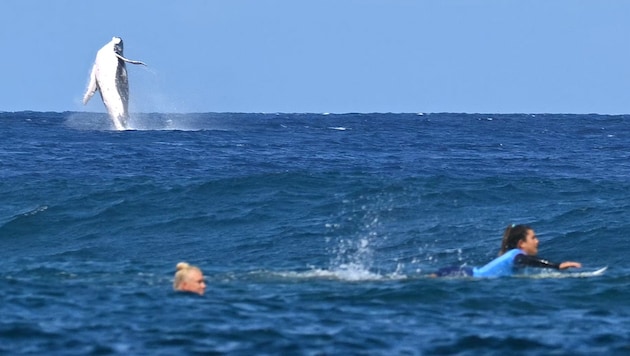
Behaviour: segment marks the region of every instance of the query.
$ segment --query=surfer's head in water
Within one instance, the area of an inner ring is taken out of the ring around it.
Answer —
[[[547,267],[548,261],[540,259],[534,260],[530,258],[530,261],[524,261],[525,257],[521,256],[535,256],[538,252],[539,241],[533,229],[527,225],[516,225],[512,224],[505,229],[502,240],[499,256],[501,256],[507,252],[516,249],[518,249],[526,254],[520,256],[520,264],[525,266],[530,265]],[[580,268],[581,264],[577,262],[568,261],[557,264],[551,264],[553,268],[559,269],[574,268]]]
[[[198,267],[190,265],[185,262],[181,262],[176,265],[176,271],[174,281],[174,289],[177,291],[191,292],[203,295],[206,287],[203,274],[201,270]]]
[[[499,256],[510,250],[518,248],[524,251],[529,255],[536,255],[538,251],[538,239],[533,229],[526,225],[516,225],[512,224],[505,229],[502,240]]]

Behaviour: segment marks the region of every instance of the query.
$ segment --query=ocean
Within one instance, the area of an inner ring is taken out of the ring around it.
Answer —
[[[307,114],[261,113],[137,114],[130,120],[135,131],[112,131],[107,114],[74,112],[2,112],[0,120],[0,354],[131,355],[218,354],[245,355],[630,355],[630,218],[630,115],[487,114]],[[481,266],[497,255],[503,230],[512,223],[531,225],[540,239],[539,255],[553,261],[579,261],[583,272],[609,266],[602,276],[542,270],[504,279],[432,278],[428,275],[444,266]],[[201,267],[207,280],[204,296],[172,291],[175,265],[182,260]]]

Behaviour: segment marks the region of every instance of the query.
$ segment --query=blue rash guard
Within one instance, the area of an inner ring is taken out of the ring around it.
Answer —
[[[502,255],[493,260],[484,266],[479,268],[473,268],[472,273],[472,277],[499,277],[510,276],[513,274],[515,267],[515,260],[517,256],[521,254],[526,255],[525,252],[519,249],[513,249],[508,251]]]
[[[484,278],[512,276],[517,269],[525,267],[534,267],[559,269],[560,264],[552,262],[532,256],[527,255],[523,250],[517,249],[511,249],[482,267],[477,267],[473,268],[467,267],[449,267],[438,270],[435,275],[439,277],[463,277],[468,276]]]

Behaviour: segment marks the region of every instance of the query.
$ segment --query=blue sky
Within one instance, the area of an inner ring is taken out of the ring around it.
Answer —
[[[0,83],[0,111],[106,111],[97,94],[86,107],[81,100],[97,50],[115,35],[124,39],[126,57],[146,62],[149,67],[129,66],[131,112],[426,112],[509,113],[592,113],[611,114],[630,113],[630,1],[581,0],[432,0],[189,0],[185,1],[135,0],[84,1],[78,0],[1,0],[0,38],[2,79]]]

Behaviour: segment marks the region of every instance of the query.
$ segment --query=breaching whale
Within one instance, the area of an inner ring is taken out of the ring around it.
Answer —
[[[147,65],[140,61],[129,60],[123,56],[123,42],[121,38],[117,37],[113,37],[111,41],[101,48],[97,53],[95,61],[91,71],[89,84],[86,92],[83,98],[83,105],[87,103],[97,90],[99,90],[103,102],[114,125],[117,130],[124,130],[128,129],[128,112],[129,90],[127,73],[125,63],[138,64]]]

